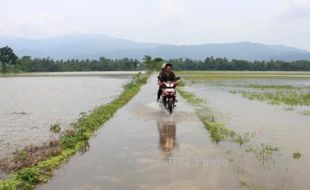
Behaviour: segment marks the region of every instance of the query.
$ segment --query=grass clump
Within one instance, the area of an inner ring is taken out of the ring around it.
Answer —
[[[245,149],[247,151],[245,152],[250,152],[254,153],[257,159],[264,165],[271,163],[270,160],[271,162],[274,153],[280,150],[279,149],[279,148],[271,144],[268,144],[262,143],[258,146],[259,145],[247,145]]]
[[[294,152],[293,154],[293,158],[296,159],[297,159],[301,158],[302,154],[299,152]]]
[[[34,184],[35,184],[39,182],[40,181],[39,176],[40,176],[39,173],[39,169],[37,168],[26,168],[17,172],[17,179],[24,182],[25,184],[23,185],[27,184],[27,186],[31,187],[33,183]]]
[[[133,77],[131,82],[124,86],[124,90],[118,97],[118,98],[107,104],[99,107],[90,113],[88,114],[83,113],[78,121],[72,126],[74,128],[63,131],[59,138],[55,143],[55,152],[45,147],[31,147],[31,149],[25,149],[16,154],[12,160],[0,161],[0,167],[6,166],[6,170],[9,172],[13,172],[10,177],[4,180],[0,180],[0,190],[27,189],[33,189],[37,184],[46,182],[52,175],[53,170],[59,166],[64,161],[69,159],[74,154],[79,151],[83,151],[88,145],[88,141],[95,131],[100,127],[114,115],[118,109],[125,105],[126,103],[138,93],[142,85],[146,83],[150,73],[144,74],[139,73]],[[61,126],[55,125],[50,127],[58,131]],[[13,166],[9,165],[13,163]]]
[[[203,121],[204,124],[210,133],[211,140],[214,142],[219,142],[226,139],[226,138],[229,134],[230,131],[229,130],[225,128],[223,123],[215,122],[213,122],[205,120],[206,121]]]
[[[61,129],[60,123],[58,121],[57,123],[51,124],[50,129],[51,132],[56,134],[60,133]]]
[[[306,116],[310,116],[310,110],[305,110],[300,112],[301,114]]]
[[[224,123],[217,122],[213,121],[203,120],[203,122],[205,126],[208,130],[210,132],[210,136],[212,141],[217,143],[224,140],[230,140],[230,141],[240,145],[242,145],[246,143],[250,140],[249,135],[247,134],[242,135],[238,134],[232,130],[225,127]]]

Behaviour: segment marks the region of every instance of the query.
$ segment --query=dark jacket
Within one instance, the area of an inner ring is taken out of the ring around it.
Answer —
[[[176,78],[176,76],[174,72],[170,72],[170,74],[167,73],[163,71],[161,72],[160,73],[158,77],[158,80],[161,82],[174,81],[178,80]]]

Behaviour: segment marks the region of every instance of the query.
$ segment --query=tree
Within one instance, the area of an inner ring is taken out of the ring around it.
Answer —
[[[143,59],[143,63],[145,68],[149,70],[152,70],[153,68],[152,61],[153,63],[152,58],[152,57],[148,55],[145,55]]]
[[[154,69],[159,70],[161,69],[162,65],[164,62],[164,60],[162,58],[159,57],[155,58],[154,57],[153,63],[154,67],[153,65]]]
[[[6,47],[0,48],[0,62],[2,65],[2,72],[5,73],[7,72],[7,66],[10,65],[15,65],[18,58],[17,57],[13,51],[13,49],[7,46]]]

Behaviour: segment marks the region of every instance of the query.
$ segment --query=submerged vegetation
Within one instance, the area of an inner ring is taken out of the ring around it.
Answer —
[[[274,146],[275,145],[262,143],[259,146],[255,145],[246,145],[245,150],[247,151],[245,152],[250,152],[254,153],[257,159],[259,160],[265,165],[269,164],[272,158],[273,154],[279,150],[278,147]]]
[[[250,88],[252,88],[260,90],[297,90],[310,89],[309,87],[300,87],[288,85],[268,85],[252,84],[248,84],[250,85],[246,85],[245,87]]]
[[[310,105],[310,85],[296,85],[296,86],[289,84],[278,83],[278,79],[294,79],[303,80],[307,81],[310,80],[310,72],[254,72],[248,71],[244,72],[232,71],[222,71],[218,72],[210,71],[179,71],[178,74],[184,78],[192,84],[199,82],[209,81],[211,85],[216,84],[217,87],[221,87],[222,90],[228,91],[233,94],[239,94],[248,99],[253,100],[263,101],[271,104],[284,106],[286,111],[293,111],[295,110],[299,113],[303,115],[310,115],[308,109]],[[271,79],[276,81],[276,83],[270,83],[265,79]],[[260,79],[263,82],[260,85]]]
[[[241,94],[242,96],[247,98],[251,100],[255,100],[264,101],[270,104],[281,105],[290,106],[285,108],[285,110],[290,111],[294,110],[293,106],[310,106],[310,87],[308,86],[301,86],[279,85],[265,85],[251,84],[238,88],[242,88],[243,89],[235,90],[230,90],[231,93],[237,94]],[[309,114],[307,110],[303,110],[305,111],[300,111],[298,112],[304,115],[308,115]]]
[[[294,152],[293,154],[293,158],[296,159],[297,159],[301,158],[302,154],[299,152]]]
[[[238,93],[247,98],[251,100],[254,100],[265,101],[271,104],[281,105],[298,106],[309,106],[310,104],[310,93],[308,92],[289,91],[281,92],[280,91],[274,92],[253,92],[242,90],[238,90],[240,91],[229,91],[232,93]]]
[[[215,120],[215,116],[210,112],[208,108],[203,105],[206,101],[196,96],[192,93],[184,91],[182,88],[178,88],[178,90],[182,97],[184,98],[190,103],[195,106],[197,113],[198,116],[205,126],[209,132],[211,140],[217,143],[224,140],[229,140],[240,145],[241,145],[249,141],[249,139],[250,135],[248,134],[242,135],[238,134],[232,130],[225,127],[224,123],[218,122]]]
[[[250,139],[255,137],[256,133],[251,133],[239,134],[233,130],[226,127],[224,123],[215,121],[215,115],[211,113],[210,109],[203,104],[207,102],[206,101],[194,95],[193,93],[187,92],[182,88],[177,88],[182,97],[186,99],[190,103],[195,106],[197,114],[200,119],[208,131],[212,142],[218,143],[222,141],[229,141],[238,145],[242,146],[246,152],[253,153],[255,156],[264,166],[270,163],[272,160],[273,153],[279,150],[275,145],[262,143],[259,146],[257,145],[250,144]]]
[[[61,129],[60,123],[58,122],[55,123],[50,126],[50,131],[56,134],[59,133],[60,133]]]
[[[310,116],[310,110],[303,110],[305,111],[301,111],[300,113],[307,116]]]
[[[69,159],[74,154],[79,151],[83,151],[88,145],[88,141],[95,131],[113,116],[117,110],[123,106],[138,93],[142,85],[146,83],[149,75],[149,73],[145,75],[140,73],[134,76],[131,82],[124,86],[124,91],[120,94],[118,98],[107,104],[97,108],[89,114],[82,114],[81,118],[75,123],[72,129],[69,129],[62,132],[60,138],[41,147],[37,147],[33,146],[27,147],[23,150],[17,152],[14,157],[10,160],[7,159],[0,162],[0,166],[8,172],[12,172],[8,178],[0,181],[0,190],[27,189],[33,189],[37,184],[46,182],[52,175],[53,170],[58,167],[64,161]],[[57,131],[61,128],[57,124],[50,127]]]

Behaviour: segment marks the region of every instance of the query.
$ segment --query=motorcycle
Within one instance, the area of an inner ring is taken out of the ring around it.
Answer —
[[[173,112],[173,109],[177,106],[175,105],[176,101],[176,90],[177,82],[172,81],[168,81],[166,82],[160,82],[160,84],[162,88],[161,100],[160,102],[162,103],[163,107],[167,109],[170,114],[174,113]],[[177,77],[177,80],[181,79],[179,78],[181,77]]]

